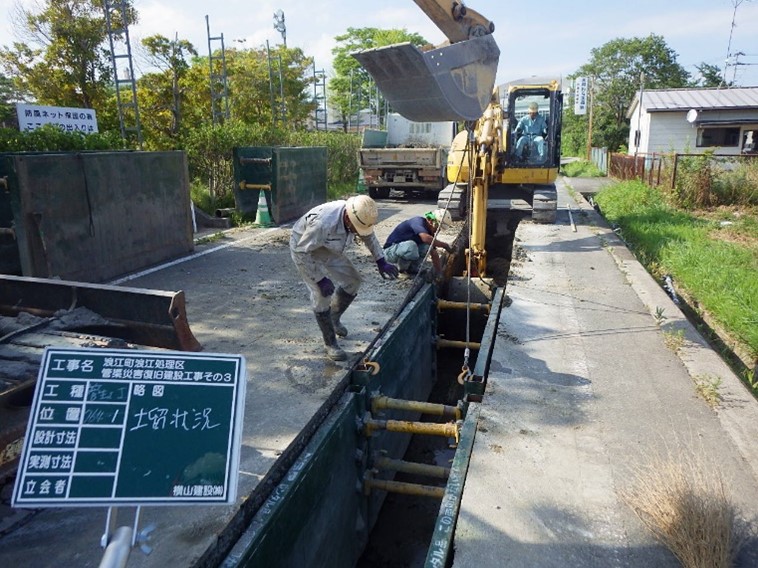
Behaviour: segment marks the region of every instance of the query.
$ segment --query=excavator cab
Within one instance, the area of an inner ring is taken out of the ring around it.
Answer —
[[[460,1],[440,0],[414,0],[447,37],[449,42],[432,49],[423,51],[408,42],[367,50],[352,54],[372,77],[393,109],[407,119],[417,122],[472,121],[479,119],[489,103],[496,75],[500,51],[492,35],[494,24],[476,12],[465,7]]]
[[[526,168],[551,169],[560,167],[561,143],[562,96],[556,80],[541,80],[532,78],[524,79],[501,86],[501,105],[505,112],[503,128],[504,136],[504,158],[508,168]]]

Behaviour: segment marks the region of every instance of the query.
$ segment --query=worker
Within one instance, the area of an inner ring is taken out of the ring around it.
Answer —
[[[547,135],[547,125],[543,116],[539,114],[539,105],[535,102],[531,102],[528,107],[528,114],[522,117],[519,121],[516,127],[515,132],[517,136],[516,151],[517,156],[523,156],[526,144],[532,144],[536,149],[541,162],[544,158],[544,151],[545,139]],[[528,147],[530,153],[532,148]]]
[[[444,209],[438,209],[421,216],[414,216],[402,222],[391,232],[384,245],[384,254],[389,261],[397,264],[401,272],[409,274],[416,274],[432,243],[435,245],[430,254],[434,268],[437,274],[441,273],[440,259],[436,249],[440,248],[452,253],[452,247],[448,244],[433,237],[439,228],[446,228],[452,225],[452,219],[450,213]]]
[[[323,336],[327,357],[339,362],[347,359],[346,354],[339,346],[336,336],[343,337],[348,333],[340,318],[355,298],[361,283],[361,276],[344,252],[350,233],[358,236],[370,251],[383,278],[397,279],[398,268],[386,261],[383,251],[374,233],[374,226],[378,219],[378,210],[375,202],[369,196],[359,195],[347,199],[330,202],[312,208],[294,224],[290,239],[291,256],[297,269],[309,290],[311,305]]]

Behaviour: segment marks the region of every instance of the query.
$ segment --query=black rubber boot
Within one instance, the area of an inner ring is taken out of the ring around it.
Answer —
[[[349,294],[341,288],[337,288],[333,296],[331,308],[331,316],[334,329],[337,336],[342,337],[347,337],[348,331],[344,325],[340,321],[341,317],[356,297],[357,296]]]
[[[327,356],[332,360],[337,361],[343,361],[347,359],[346,353],[342,350],[337,342],[335,331],[332,321],[331,309],[323,312],[314,312],[317,322],[322,333]]]

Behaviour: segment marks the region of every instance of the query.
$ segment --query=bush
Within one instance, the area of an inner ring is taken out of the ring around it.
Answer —
[[[42,127],[33,131],[20,131],[8,128],[0,128],[0,152],[49,152],[111,150],[119,150],[128,149],[127,145],[121,138],[120,133],[113,131],[108,131],[100,133],[85,134],[80,132],[65,132],[52,125],[43,125]]]
[[[571,162],[564,164],[561,168],[561,173],[568,177],[603,177],[606,175],[598,169],[593,163],[585,160],[579,160],[577,161]]]

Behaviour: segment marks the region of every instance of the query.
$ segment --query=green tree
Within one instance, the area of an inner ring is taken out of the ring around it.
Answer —
[[[191,56],[197,56],[197,51],[189,41],[176,39],[172,41],[161,35],[154,35],[141,40],[147,53],[148,61],[157,71],[145,74],[138,81],[138,100],[145,139],[148,146],[159,148],[170,147],[175,144],[182,129],[183,109],[187,91],[189,87],[186,80],[190,67],[188,60]]]
[[[662,36],[652,34],[644,38],[614,39],[591,51],[590,61],[578,69],[571,77],[588,76],[593,78],[593,146],[606,146],[613,151],[625,144],[628,138],[629,123],[626,114],[635,94],[639,91],[642,79],[645,89],[675,88],[688,86],[689,74],[677,61],[677,55],[666,43]],[[571,109],[566,117],[564,130],[569,137],[578,141],[581,136],[570,129],[588,130],[588,115],[574,117]]]
[[[15,96],[12,81],[3,75],[0,75],[0,127],[9,127],[14,123],[15,109],[13,100]]]
[[[38,12],[19,6],[18,26],[28,42],[14,42],[12,47],[0,49],[0,64],[12,79],[17,90],[42,104],[91,108],[98,109],[108,99],[111,74],[107,52],[103,47],[107,35],[102,0],[45,0]],[[130,9],[127,13],[131,23],[136,22],[136,13]],[[120,24],[116,20],[114,28]]]
[[[699,65],[695,65],[700,75],[699,79],[694,82],[693,86],[700,87],[718,87],[722,85],[723,77],[723,71],[717,66],[704,62]],[[728,86],[732,86],[731,82],[726,85]]]
[[[338,45],[332,50],[334,75],[329,82],[329,94],[330,104],[337,112],[346,130],[349,117],[362,109],[367,107],[378,114],[383,105],[379,97],[372,97],[372,79],[368,73],[351,54],[360,51],[400,43],[408,42],[417,46],[423,46],[429,43],[419,34],[411,33],[404,29],[348,28],[347,33],[334,37]]]
[[[251,124],[257,123],[267,124],[284,122],[289,128],[303,128],[316,107],[312,90],[313,77],[312,73],[313,59],[305,56],[301,49],[279,45],[270,50],[270,62],[268,52],[265,47],[243,50],[231,50],[226,56],[232,118]],[[272,99],[275,105],[272,110]]]

